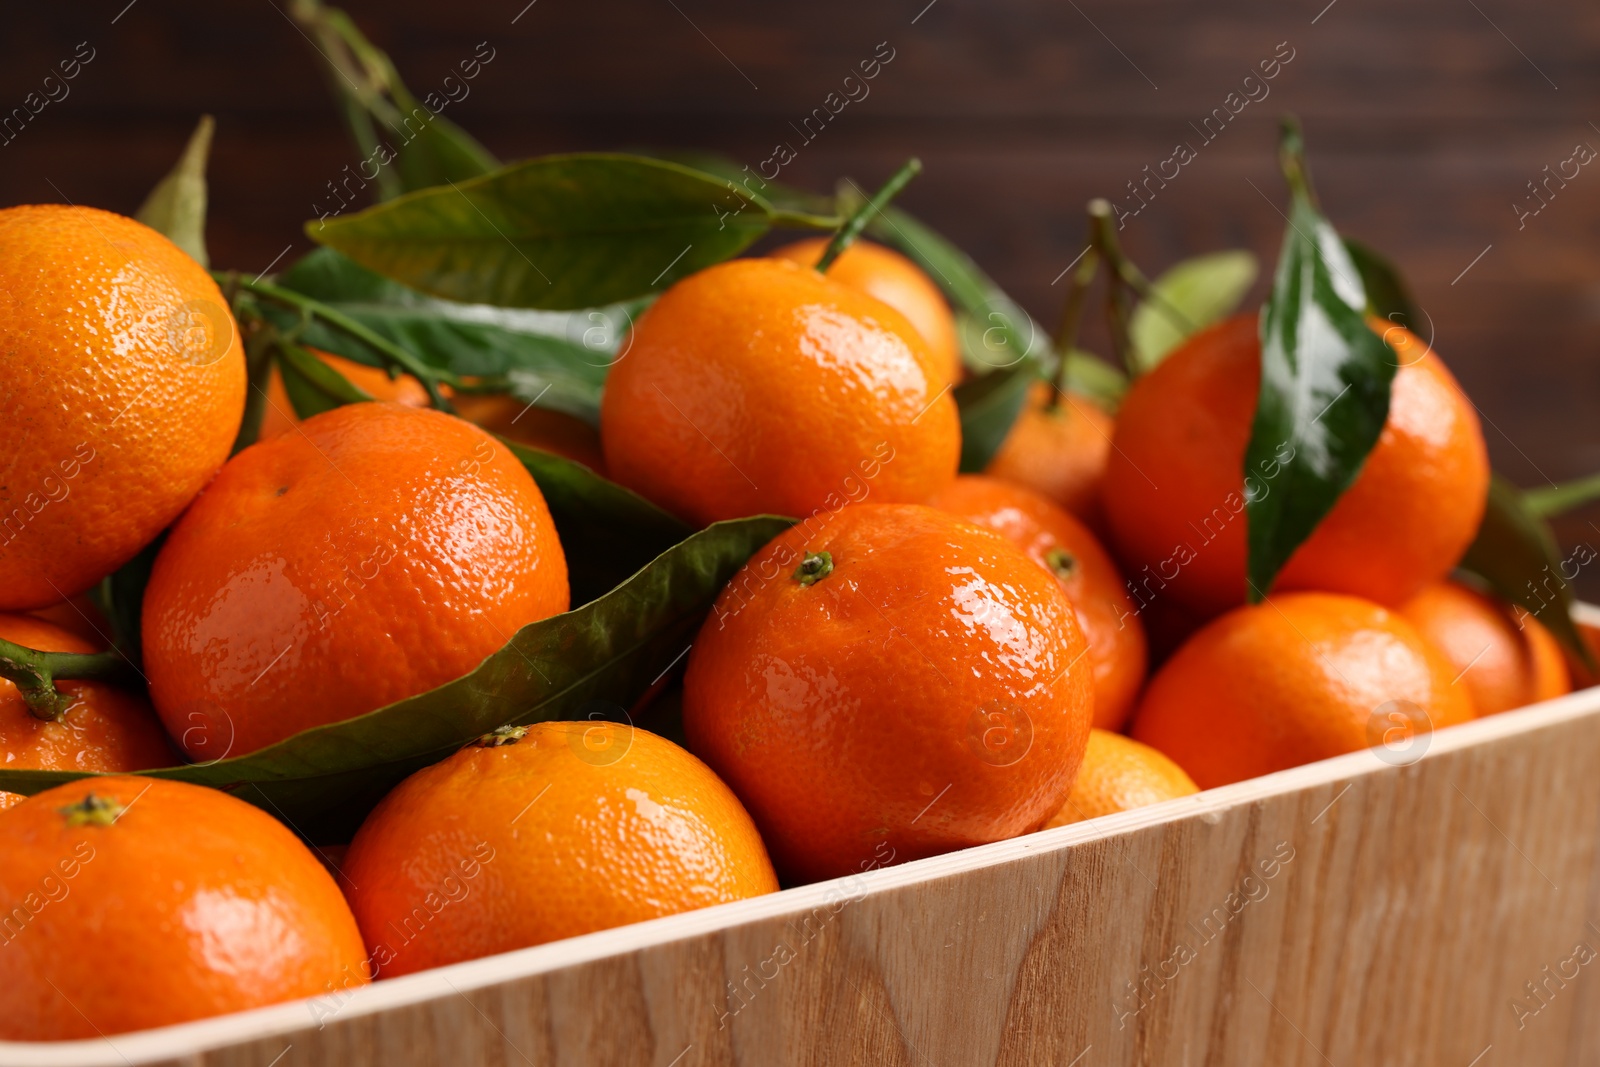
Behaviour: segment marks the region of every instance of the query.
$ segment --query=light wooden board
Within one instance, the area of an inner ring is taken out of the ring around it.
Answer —
[[[1600,689],[1438,733],[1421,761],[1399,767],[1362,752],[1165,804],[926,861],[384,982],[342,1000],[293,1004],[109,1040],[42,1045],[0,1043],[0,1067],[157,1064],[187,1067],[345,1067],[349,1065],[712,1064],[1072,1065],[1433,1065],[1588,1064],[1600,1060],[1600,961],[1570,963],[1579,944],[1600,952],[1600,793]],[[1141,1002],[1129,989],[1154,971]]]

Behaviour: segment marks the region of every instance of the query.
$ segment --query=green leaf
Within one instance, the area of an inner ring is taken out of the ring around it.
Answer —
[[[1491,479],[1484,517],[1475,539],[1460,563],[1461,568],[1483,579],[1499,597],[1521,605],[1542,622],[1569,651],[1593,670],[1594,659],[1571,617],[1575,599],[1566,569],[1570,563],[1562,558],[1550,528],[1530,506],[1526,495],[1497,475]]]
[[[953,390],[960,416],[961,434],[960,472],[977,473],[985,470],[1008,435],[1027,401],[1029,389],[1040,377],[1037,361],[1026,359],[1013,366],[968,380]]]
[[[154,188],[134,215],[137,219],[166,236],[203,266],[210,265],[204,234],[207,208],[206,166],[214,130],[214,121],[211,115],[203,115],[176,165]]]
[[[1259,268],[1254,254],[1243,250],[1227,250],[1183,260],[1150,284],[1159,299],[1139,302],[1131,316],[1130,333],[1137,365],[1146,372],[1160,363],[1170,352],[1191,335],[1233,313],[1256,280]]]
[[[475,180],[415,192],[351,216],[306,224],[307,233],[315,240],[408,287],[451,300],[543,309],[587,308],[625,300],[666,287],[682,277],[736,255],[779,220],[792,220],[765,201],[710,175],[665,162],[635,156],[594,154],[545,157],[515,164]]]
[[[1353,239],[1345,238],[1344,245],[1362,281],[1367,297],[1366,309],[1368,313],[1401,325],[1414,332],[1419,331],[1423,320],[1417,309],[1408,287],[1395,266],[1369,247]]]
[[[1308,537],[1358,475],[1388,416],[1391,383],[1398,363],[1391,351],[1364,321],[1365,296],[1359,278],[1335,230],[1315,209],[1304,173],[1297,128],[1285,133],[1284,164],[1292,194],[1288,225],[1271,293],[1261,317],[1261,385],[1243,470],[1248,521],[1248,597],[1253,603],[1263,598],[1289,557]]]
[[[574,603],[580,604],[604,594],[651,559],[688,536],[693,528],[640,496],[570,459],[501,438],[503,442],[532,474],[552,512],[568,564]]]
[[[280,374],[297,418],[304,419],[345,404],[372,401],[374,397],[353,384],[339,372],[299,345],[281,344],[278,348]]]
[[[538,407],[564,411],[597,426],[601,388],[618,345],[645,304],[633,302],[570,312],[550,312],[465,304],[427,297],[370,272],[330,249],[318,249],[284,274],[278,284],[320,301],[411,352],[431,366],[464,377],[506,377],[506,392]],[[268,305],[262,313],[282,331],[292,331],[303,344],[375,366],[385,365],[382,356],[364,342],[317,319],[301,324],[298,312]]]
[[[585,708],[597,702],[628,707],[681,656],[725,584],[749,556],[789,526],[793,520],[762,516],[715,524],[667,550],[610,593],[573,611],[528,625],[471,673],[437,688],[351,720],[308,730],[254,753],[213,762],[139,773],[220,788],[268,809],[314,839],[343,840],[376,801],[403,778],[501,725],[582,718]],[[79,772],[0,770],[0,790],[29,794],[86,775]]]

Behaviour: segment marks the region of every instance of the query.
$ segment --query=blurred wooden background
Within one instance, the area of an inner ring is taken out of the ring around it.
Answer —
[[[1277,115],[1291,109],[1304,118],[1323,204],[1341,229],[1386,251],[1405,269],[1435,326],[1436,344],[1480,406],[1495,466],[1525,487],[1600,470],[1600,241],[1600,167],[1586,167],[1521,224],[1513,204],[1534,205],[1528,188],[1585,143],[1600,149],[1600,7],[1568,1],[1533,6],[1504,0],[1215,0],[907,0],[766,5],[718,0],[389,0],[352,0],[344,6],[397,63],[418,96],[434,90],[485,42],[495,56],[447,112],[504,158],[575,149],[678,146],[717,149],[756,167],[781,140],[799,151],[781,179],[825,191],[841,174],[874,184],[912,152],[927,165],[902,202],[956,240],[1046,324],[1054,324],[1061,287],[1051,284],[1082,247],[1082,205],[1089,196],[1127,197],[1127,184],[1188,140],[1200,153],[1124,230],[1126,247],[1152,273],[1183,256],[1228,245],[1253,248],[1270,269],[1282,231],[1282,190],[1273,159]],[[12,8],[0,44],[0,117],[13,109],[85,41],[94,54],[68,89],[0,147],[0,203],[70,200],[130,212],[173,159],[200,112],[217,115],[210,242],[217,264],[257,272],[309,249],[299,227],[355,154],[337,120],[317,57],[276,0],[221,4],[174,0],[86,0]],[[793,128],[883,42],[894,52],[863,100],[849,105],[809,144]],[[1265,59],[1292,49],[1293,59],[1209,145],[1192,130]],[[1600,507],[1561,522],[1563,541],[1600,543]],[[1600,598],[1599,572],[1578,579],[1590,598]]]

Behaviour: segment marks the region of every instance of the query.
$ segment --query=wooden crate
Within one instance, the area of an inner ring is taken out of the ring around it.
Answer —
[[[0,1043],[0,1067],[157,1064],[187,1067],[299,1067],[598,1064],[889,1064],[922,1067],[975,1064],[1128,1065],[1445,1065],[1453,1067],[1600,1063],[1600,881],[1600,688],[1437,733],[1414,763],[1365,751],[1133,812],[914,863],[384,982],[357,992],[104,1040],[50,1044]]]

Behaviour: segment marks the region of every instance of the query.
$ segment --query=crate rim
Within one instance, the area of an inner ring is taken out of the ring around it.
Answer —
[[[1600,686],[1430,733],[1427,751],[1412,763],[1396,764],[1377,758],[1369,748],[1162,803],[1002,841],[728,903],[388,979],[356,990],[329,1018],[346,1021],[491,988],[504,982],[553,972],[610,957],[809,911],[846,897],[856,900],[962,873],[1003,865],[1029,855],[1059,852],[1163,823],[1220,817],[1221,813],[1270,797],[1389,772],[1403,772],[1443,754],[1488,745],[1502,738],[1551,728],[1583,717],[1600,717]],[[200,1055],[240,1043],[293,1034],[318,1022],[312,1006],[321,996],[142,1031],[62,1042],[0,1042],[0,1067],[127,1067]],[[1580,602],[1573,615],[1581,623],[1600,627],[1600,607]]]

